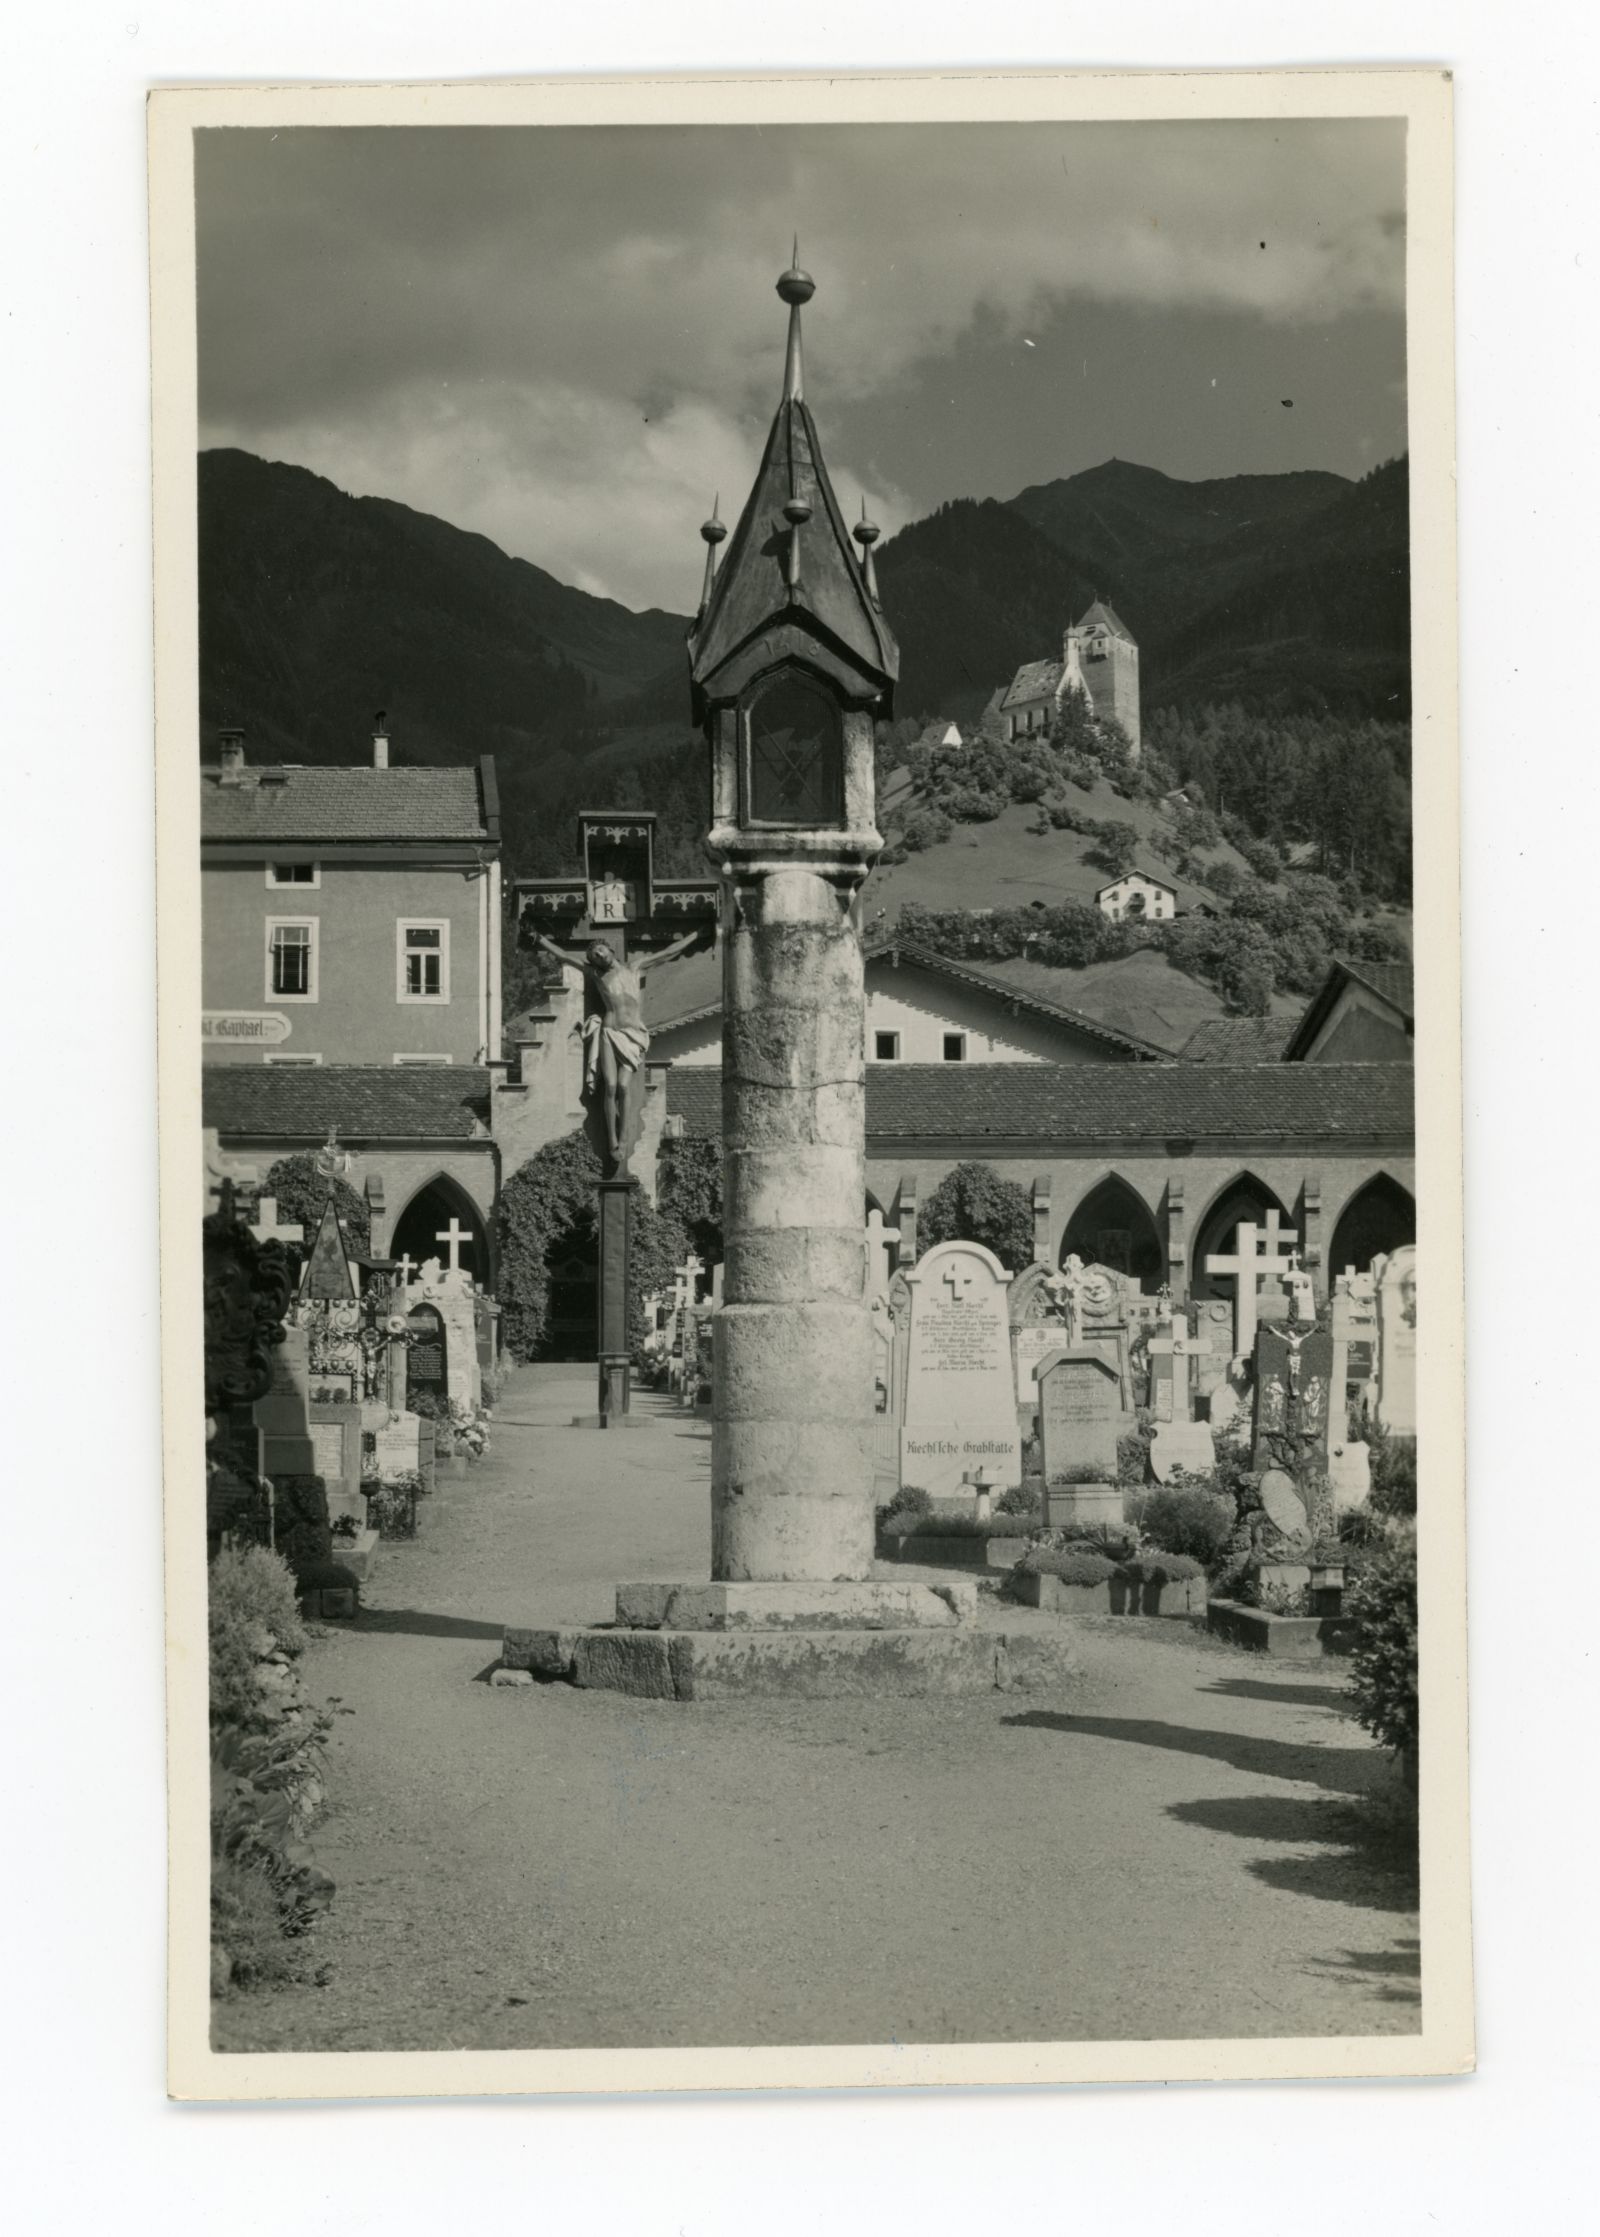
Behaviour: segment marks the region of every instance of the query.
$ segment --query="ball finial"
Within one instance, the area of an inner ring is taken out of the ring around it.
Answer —
[[[881,529],[868,518],[865,494],[863,495],[860,520],[853,526],[851,533],[853,537],[863,548],[864,555],[880,537]]]
[[[798,240],[796,235],[793,246],[791,266],[776,281],[776,291],[781,299],[793,307],[797,307],[809,301],[815,291],[815,281],[799,266],[798,251]]]
[[[708,546],[715,546],[725,539],[727,532],[725,525],[720,521],[720,493],[714,499],[711,516],[702,524],[700,534]]]

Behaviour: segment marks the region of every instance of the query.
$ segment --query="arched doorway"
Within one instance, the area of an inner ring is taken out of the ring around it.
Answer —
[[[1235,1230],[1242,1221],[1263,1225],[1269,1212],[1276,1210],[1282,1227],[1298,1235],[1295,1222],[1278,1196],[1255,1176],[1246,1172],[1230,1183],[1213,1202],[1196,1231],[1190,1259],[1190,1295],[1197,1300],[1217,1299],[1234,1300],[1236,1284],[1233,1274],[1213,1274],[1206,1270],[1211,1256],[1231,1256]]]
[[[1349,1267],[1364,1273],[1377,1255],[1390,1253],[1416,1240],[1416,1207],[1411,1193],[1384,1172],[1367,1182],[1346,1204],[1334,1228],[1328,1268],[1330,1282]]]
[[[1164,1278],[1164,1251],[1154,1217],[1140,1196],[1120,1177],[1112,1174],[1100,1182],[1082,1199],[1068,1222],[1061,1249],[1062,1262],[1074,1253],[1087,1264],[1100,1263],[1135,1278],[1144,1292],[1155,1293]]]
[[[494,1285],[490,1241],[481,1215],[464,1190],[446,1174],[439,1174],[413,1196],[396,1222],[390,1246],[390,1256],[397,1260],[409,1258],[414,1268],[435,1257],[448,1269],[453,1260],[488,1290]]]

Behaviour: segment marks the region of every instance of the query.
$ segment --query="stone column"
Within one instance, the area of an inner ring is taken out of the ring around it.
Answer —
[[[724,953],[724,1289],[716,1321],[712,1576],[717,1581],[863,1579],[873,1560],[872,1472],[866,1437],[872,1414],[872,1349],[861,1234],[865,1189],[864,983],[861,949],[849,906],[850,885],[805,864],[741,866],[735,871]]]

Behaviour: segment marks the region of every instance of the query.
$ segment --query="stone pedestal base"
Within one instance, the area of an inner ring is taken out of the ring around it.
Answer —
[[[783,1696],[804,1698],[943,1696],[1056,1689],[1076,1675],[1078,1659],[1068,1640],[1047,1634],[999,1632],[961,1623],[946,1629],[678,1630],[651,1629],[505,1630],[501,1667],[585,1688],[681,1702]]]
[[[948,1629],[976,1620],[976,1584],[967,1580],[935,1585],[897,1581],[800,1583],[732,1582],[693,1583],[657,1582],[618,1585],[615,1617],[620,1628],[684,1631],[857,1630]]]

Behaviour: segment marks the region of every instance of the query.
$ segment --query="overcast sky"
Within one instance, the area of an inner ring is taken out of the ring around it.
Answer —
[[[201,439],[307,465],[353,493],[386,495],[481,533],[571,582],[633,605],[692,609],[703,555],[696,529],[717,489],[730,522],[743,502],[780,385],[785,314],[772,289],[795,230],[819,291],[805,315],[807,394],[846,508],[864,491],[887,533],[953,496],[1004,496],[1119,456],[1186,478],[1318,467],[1354,476],[1404,448],[1404,126],[1380,120],[871,127],[215,130],[197,134]]]

